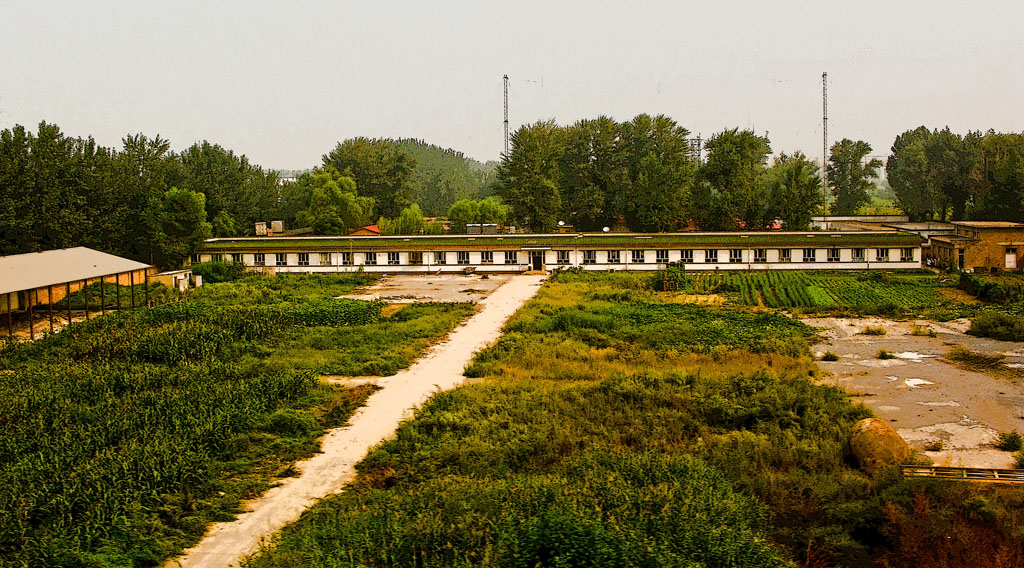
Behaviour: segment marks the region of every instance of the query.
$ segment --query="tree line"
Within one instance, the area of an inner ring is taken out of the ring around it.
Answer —
[[[511,222],[537,232],[552,231],[560,221],[587,232],[617,225],[636,231],[670,231],[693,227],[705,230],[767,229],[779,222],[787,230],[808,229],[812,216],[823,212],[825,198],[819,166],[800,152],[780,153],[769,166],[770,140],[749,130],[727,129],[712,136],[705,144],[706,159],[700,159],[689,140],[690,132],[668,116],[642,114],[624,123],[604,116],[562,127],[549,120],[521,127],[512,136],[512,149],[498,168],[498,193],[511,208]],[[877,160],[865,160],[872,148],[866,142],[843,139],[832,146],[827,167],[828,190],[834,198],[832,213],[849,214],[868,202],[868,191],[882,164]]]
[[[898,135],[886,164],[886,172],[889,182],[897,197],[897,204],[913,220],[995,220],[1018,221],[1024,219],[1024,133],[968,132],[965,136],[954,133],[948,128],[931,130],[922,126]]]

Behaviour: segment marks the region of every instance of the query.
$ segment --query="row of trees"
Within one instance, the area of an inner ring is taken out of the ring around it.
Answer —
[[[0,132],[0,255],[12,254],[76,246],[87,246],[116,254],[165,265],[178,265],[200,240],[211,235],[230,236],[261,219],[276,206],[278,191],[277,175],[250,164],[245,157],[203,141],[179,153],[172,152],[167,140],[139,135],[125,136],[120,149],[101,147],[91,138],[66,137],[56,125],[42,122],[34,134],[20,125]]]
[[[905,132],[896,138],[886,165],[887,178],[897,197],[898,206],[913,220],[939,219],[1013,220],[1024,220],[1024,134],[970,132],[962,136],[952,132],[948,128],[932,130],[922,126]]]
[[[693,223],[706,230],[763,229],[780,219],[786,229],[806,229],[813,214],[820,213],[823,199],[819,167],[800,152],[779,155],[770,166],[766,163],[771,152],[769,140],[748,130],[730,129],[716,134],[706,142],[707,160],[699,164],[688,141],[689,131],[667,116],[642,114],[623,124],[604,116],[562,127],[549,120],[521,127],[512,136],[513,149],[498,168],[498,193],[511,208],[511,221],[535,231],[551,231],[563,220],[584,231],[599,230],[622,219],[632,231],[671,231]],[[855,209],[866,196],[865,189],[879,164],[861,162],[871,147],[865,143],[844,140],[833,147],[828,169],[839,207]]]

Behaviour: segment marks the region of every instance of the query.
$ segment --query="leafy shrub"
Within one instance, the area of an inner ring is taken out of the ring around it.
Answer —
[[[209,284],[235,281],[244,275],[247,269],[244,264],[238,264],[226,261],[211,261],[208,262],[192,264],[189,268],[193,274],[201,276],[204,284]]]
[[[881,327],[871,326],[867,326],[858,334],[862,335],[873,336],[881,336],[886,335],[887,332],[885,328]]]
[[[894,354],[886,350],[882,349],[877,354],[878,359],[886,360],[895,359],[896,357]]]
[[[839,355],[831,351],[828,351],[822,356],[822,360],[832,362],[839,360]]]
[[[1015,452],[1014,457],[1014,462],[1013,467],[1017,469],[1024,469],[1024,450]]]
[[[938,451],[942,451],[944,447],[944,442],[941,440],[935,440],[925,445],[924,449],[927,451],[932,451],[936,452]]]
[[[1014,430],[1007,432],[1002,432],[997,435],[993,444],[996,448],[1004,451],[1015,452],[1021,450],[1024,445],[1024,440],[1019,432]]]
[[[975,336],[992,338],[1005,341],[1024,341],[1024,315],[1014,314],[992,310],[987,310],[980,313],[972,320],[971,325],[967,333]]]

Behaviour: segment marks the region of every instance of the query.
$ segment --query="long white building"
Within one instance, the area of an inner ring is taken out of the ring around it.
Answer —
[[[573,266],[589,270],[656,270],[672,263],[682,263],[686,270],[763,270],[906,269],[921,268],[921,238],[914,234],[896,231],[867,231],[859,232],[783,232],[661,233],[655,234],[609,233],[410,236],[269,237],[214,238],[206,241],[193,261],[226,260],[254,267],[263,267],[269,272],[458,272],[471,268],[478,272],[521,272]]]

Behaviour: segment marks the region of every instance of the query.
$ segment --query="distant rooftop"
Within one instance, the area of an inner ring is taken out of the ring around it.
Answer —
[[[95,278],[150,268],[149,265],[84,247],[76,247],[0,257],[0,294],[15,292]]]

